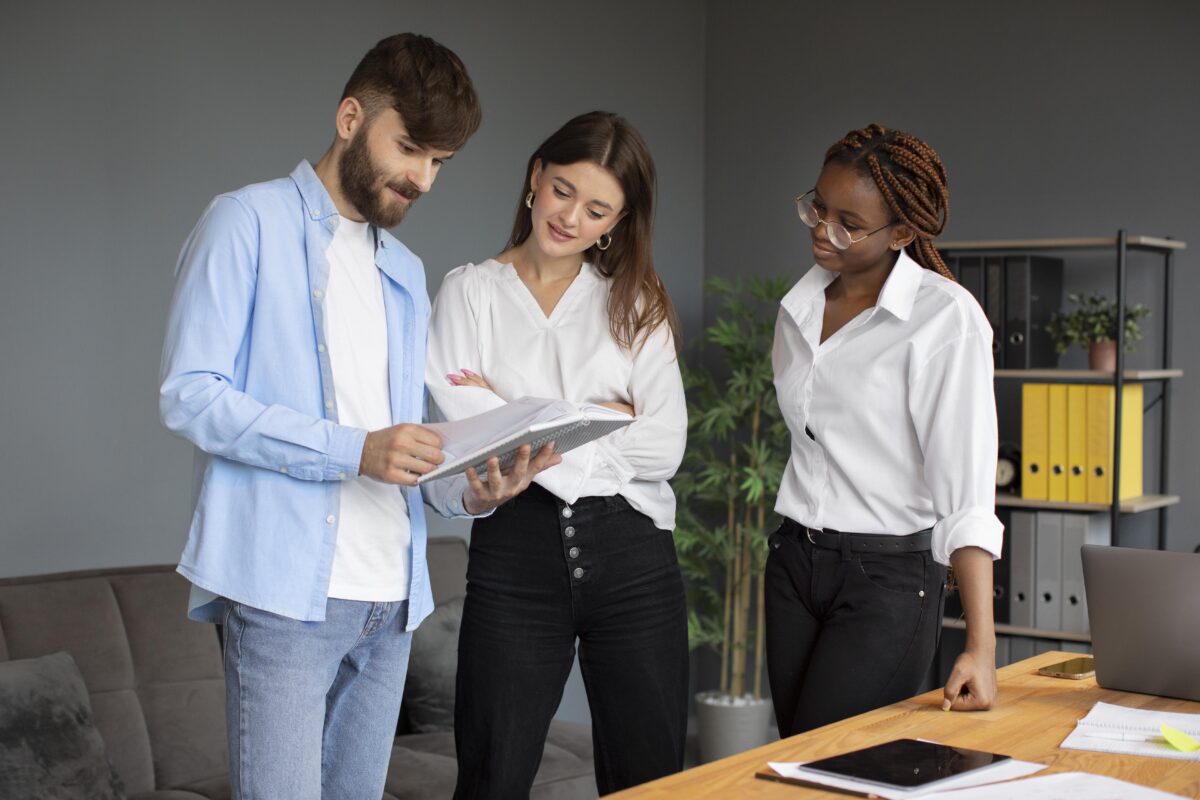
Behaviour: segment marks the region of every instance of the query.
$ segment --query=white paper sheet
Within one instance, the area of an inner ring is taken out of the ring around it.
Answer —
[[[1046,765],[1010,759],[989,767],[973,771],[939,783],[936,787],[906,790],[885,788],[878,784],[836,777],[827,773],[805,770],[802,763],[769,762],[769,766],[782,776],[796,778],[832,788],[870,794],[885,800],[907,800],[920,797],[936,797],[942,792],[957,788],[975,786],[1024,777],[1044,769]]]
[[[1085,717],[1078,721],[1075,728],[1061,743],[1060,748],[1145,756],[1161,757],[1200,762],[1200,751],[1187,753],[1175,749],[1161,740],[1161,726],[1165,724],[1178,729],[1194,738],[1200,739],[1200,715],[1184,713],[1147,710],[1097,702]]]
[[[1040,776],[1028,779],[933,794],[929,796],[931,800],[1078,800],[1083,797],[1089,800],[1173,800],[1179,796],[1105,776],[1079,772],[1073,772]]]

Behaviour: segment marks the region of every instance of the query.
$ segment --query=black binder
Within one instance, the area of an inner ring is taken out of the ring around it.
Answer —
[[[957,258],[959,283],[965,288],[978,300],[982,307],[985,302],[984,289],[985,285],[982,258],[978,256],[961,256]]]
[[[984,284],[983,307],[987,318],[993,330],[993,345],[994,368],[999,369],[1006,367],[1004,346],[1005,338],[1005,268],[1004,259],[999,256],[989,256],[984,259]]]
[[[1005,258],[1004,329],[1003,366],[1008,369],[1027,369],[1057,366],[1058,355],[1046,330],[1051,315],[1061,308],[1063,300],[1063,263],[1061,259],[1024,255]]]

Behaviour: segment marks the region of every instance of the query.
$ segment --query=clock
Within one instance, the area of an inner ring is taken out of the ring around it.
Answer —
[[[1021,474],[1020,457],[1020,448],[1013,443],[1005,442],[999,445],[996,473],[996,488],[998,492],[1018,494]]]

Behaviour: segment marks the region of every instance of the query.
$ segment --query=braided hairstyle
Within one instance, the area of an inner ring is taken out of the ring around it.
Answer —
[[[949,213],[949,194],[946,171],[936,151],[922,140],[905,132],[886,129],[876,123],[864,128],[852,131],[827,151],[824,164],[834,161],[854,167],[873,180],[896,219],[910,228],[917,238],[906,248],[910,256],[924,267],[953,280],[953,276],[933,244],[933,239],[943,232]]]

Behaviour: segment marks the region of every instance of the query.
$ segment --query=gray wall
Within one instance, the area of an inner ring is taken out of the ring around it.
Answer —
[[[938,149],[949,170],[953,203],[946,239],[1112,236],[1121,227],[1133,233],[1181,238],[1192,246],[1177,259],[1175,362],[1187,375],[1175,383],[1170,490],[1184,499],[1169,515],[1170,548],[1191,550],[1200,540],[1200,529],[1190,520],[1200,504],[1200,420],[1192,412],[1200,399],[1199,321],[1191,306],[1200,288],[1200,220],[1196,195],[1200,182],[1200,105],[1195,98],[1200,56],[1193,39],[1200,26],[1200,5],[1182,2],[1119,3],[961,2],[739,3],[713,1],[708,4],[706,65],[705,266],[709,276],[755,271],[798,278],[811,264],[808,231],[798,220],[791,199],[814,185],[825,150],[848,130],[874,122],[914,132]],[[1112,254],[1093,254],[1068,266],[1068,290],[1099,289],[1115,294]],[[1162,309],[1161,271],[1139,256],[1131,274],[1131,299]],[[1130,361],[1131,366],[1153,366],[1161,355],[1161,317],[1150,318],[1148,339]],[[1150,542],[1157,514],[1127,517],[1122,530],[1128,543]],[[1148,441],[1148,485],[1157,480],[1157,448]],[[1081,366],[1083,354],[1073,353],[1062,364]],[[1147,439],[1160,418],[1154,411],[1148,417]]]

